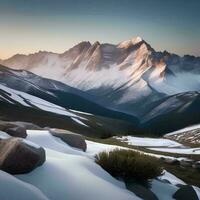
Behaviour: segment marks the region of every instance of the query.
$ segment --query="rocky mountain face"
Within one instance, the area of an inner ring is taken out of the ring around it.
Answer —
[[[49,78],[45,85],[42,92],[49,91],[50,84],[54,91],[58,88],[56,95],[63,98],[64,103],[64,95],[60,93],[65,87],[71,88],[70,92],[93,102],[104,107],[119,111],[131,115],[137,116],[145,127],[150,126],[147,122],[165,115],[163,123],[165,123],[172,111],[176,119],[180,112],[185,112],[191,110],[190,107],[198,104],[200,83],[200,57],[196,57],[187,55],[182,57],[168,52],[157,52],[145,41],[140,36],[120,43],[116,45],[110,44],[100,44],[98,41],[93,44],[89,42],[82,42],[78,44],[62,54],[58,54],[50,52],[40,52],[28,55],[16,55],[6,60],[0,61],[4,65],[16,69],[20,69],[27,70],[42,77]],[[42,81],[35,81],[37,78],[29,78],[26,79],[30,84],[34,79],[34,86],[45,82]],[[56,84],[49,79],[57,80]],[[192,115],[193,111],[188,112]],[[33,76],[30,72],[29,76]]]

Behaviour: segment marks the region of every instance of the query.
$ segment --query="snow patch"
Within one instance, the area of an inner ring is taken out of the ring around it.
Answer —
[[[154,146],[163,147],[180,147],[183,145],[179,143],[168,139],[158,138],[145,138],[141,137],[127,136],[123,136],[121,137],[113,137],[123,142],[125,142],[129,144],[129,145],[142,146],[149,146],[156,147]]]
[[[162,175],[159,177],[157,178],[160,180],[168,180],[171,184],[175,185],[182,184],[180,185],[185,185],[185,181],[184,183],[183,181],[172,174],[165,170],[164,171],[163,175]]]
[[[73,117],[71,119],[81,125],[88,127],[88,126],[78,119]]]

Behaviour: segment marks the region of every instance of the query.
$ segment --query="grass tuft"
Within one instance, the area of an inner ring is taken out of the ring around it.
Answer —
[[[97,164],[98,164],[105,170],[114,177],[123,179],[126,181],[131,179],[138,180],[146,180],[154,178],[162,174],[162,168],[158,159],[154,157],[130,150],[115,149],[115,150],[108,152],[102,152],[95,156],[95,160]]]

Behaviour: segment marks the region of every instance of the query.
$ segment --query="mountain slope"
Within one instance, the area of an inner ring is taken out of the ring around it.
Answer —
[[[189,91],[198,91],[200,87],[200,58],[192,56],[188,56],[180,57],[177,55],[166,52],[157,52],[145,41],[140,36],[120,43],[116,45],[110,44],[100,44],[98,41],[93,44],[89,42],[82,42],[78,44],[62,54],[57,54],[49,52],[40,52],[28,55],[17,55],[1,62],[5,65],[17,69],[24,69],[45,77],[60,81],[68,85],[86,92],[90,95],[94,95],[92,100],[106,107],[112,107],[113,109],[136,115],[140,117],[145,114],[145,110],[148,104],[168,96]],[[148,97],[148,103],[145,101]],[[145,109],[143,105],[145,102]]]
[[[135,125],[138,125],[138,120],[134,116],[108,109],[92,101],[92,96],[89,95],[77,89],[71,87],[59,82],[48,79],[43,78],[36,75],[32,73],[26,71],[14,70],[7,68],[3,66],[0,66],[0,83],[8,87],[30,94],[46,100],[55,104],[63,107],[68,109],[72,109],[91,113],[96,115],[100,115],[106,117],[114,118],[115,119],[126,120],[130,122]]]
[[[28,55],[17,55],[9,59],[0,62],[15,69],[24,69],[29,71],[19,70],[12,70],[2,66],[0,68],[0,83],[12,88],[22,91],[41,98],[65,108],[87,112],[104,117],[113,119],[126,121],[146,132],[162,134],[188,126],[200,122],[199,112],[200,64],[200,58],[192,56],[180,56],[166,52],[157,52],[145,41],[140,36],[120,43],[116,45],[84,42],[78,44],[62,54],[57,54],[49,52],[40,52]],[[42,77],[38,76],[32,73],[40,74]],[[43,77],[52,78],[47,79]]]
[[[145,130],[145,132],[148,132],[160,135],[161,131],[163,133],[167,133],[191,125],[196,124],[200,122],[200,92],[186,92],[184,93],[177,94],[166,98],[158,101],[159,102],[154,102],[151,108],[145,116],[143,116],[143,121],[141,121],[140,128]]]
[[[118,119],[108,118],[94,115],[87,113],[67,109],[63,107],[56,105],[45,100],[29,94],[16,90],[10,88],[0,84],[0,120],[9,121],[18,121],[31,122],[36,124],[42,127],[52,127],[63,128],[85,135],[95,137],[107,137],[118,134],[129,132],[134,132],[135,126],[131,123],[126,122]],[[115,126],[112,125],[115,124]]]

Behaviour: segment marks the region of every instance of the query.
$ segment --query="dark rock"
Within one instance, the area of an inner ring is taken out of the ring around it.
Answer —
[[[81,149],[84,151],[86,151],[87,147],[87,145],[83,136],[66,130],[60,129],[49,129],[49,132],[54,136],[58,137],[66,143],[71,146],[76,148]]]
[[[162,161],[164,161],[166,159],[163,157],[158,158]]]
[[[198,161],[199,162],[195,162],[192,166],[195,170],[196,169],[200,170],[200,162]]]
[[[165,158],[164,161],[165,163],[174,165],[179,164],[179,161],[175,159]]]
[[[129,190],[139,197],[144,200],[158,200],[157,196],[149,189],[144,186],[141,184],[134,182],[128,182],[127,185],[127,189]]]
[[[26,138],[27,137],[26,130],[25,128],[21,127],[11,127],[13,128],[8,128],[4,130],[5,132],[11,136],[16,137]]]
[[[26,130],[29,129],[37,130],[41,130],[42,128],[34,124],[26,122],[21,122],[17,121],[13,122],[5,121],[0,121],[0,130],[5,132],[10,135],[14,137],[20,137],[25,138],[27,137]]]
[[[180,162],[180,166],[185,167],[191,167],[194,162],[193,160],[185,159],[186,160],[181,160]]]
[[[44,149],[40,147],[32,146],[25,141],[25,140],[18,138],[11,138],[7,139],[4,139],[0,140],[0,169],[9,173],[14,174],[27,173],[31,171],[45,162],[45,151]]]
[[[185,185],[181,186],[181,188],[177,190],[173,196],[173,198],[175,198],[177,200],[199,200],[197,195],[193,187],[189,185]]]

